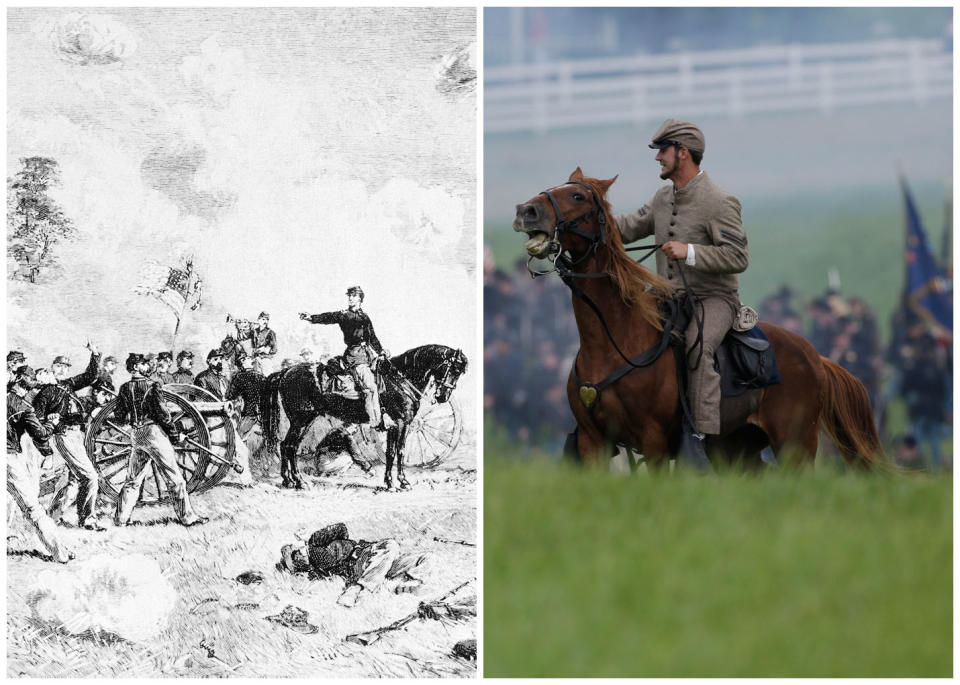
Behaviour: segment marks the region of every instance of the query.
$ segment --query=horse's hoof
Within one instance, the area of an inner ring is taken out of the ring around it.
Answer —
[[[391,492],[395,491],[392,481],[385,481],[384,486],[384,490],[387,492]]]
[[[302,481],[296,481],[293,486],[295,490],[304,490],[307,488],[306,487]]]
[[[400,479],[399,482],[399,488],[403,490],[407,490],[412,488],[412,487],[409,482],[405,479]]]

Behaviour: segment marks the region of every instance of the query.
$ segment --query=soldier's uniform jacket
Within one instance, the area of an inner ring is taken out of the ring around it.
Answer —
[[[54,384],[45,385],[41,387],[32,401],[32,405],[38,416],[45,417],[52,413],[57,413],[61,415],[60,423],[56,428],[56,432],[63,432],[68,426],[78,426],[82,428],[86,418],[81,401],[74,395],[77,391],[91,385],[99,378],[99,355],[91,354],[90,360],[85,371],[75,376],[61,380]]]
[[[349,539],[345,523],[338,523],[326,527],[313,533],[308,542],[308,555],[312,569],[320,576],[339,575],[350,582],[355,582],[363,573],[369,561],[369,551],[374,543],[361,540],[355,541]]]
[[[197,375],[191,384],[206,389],[215,395],[219,400],[224,400],[229,387],[229,380],[225,374],[216,372],[212,368],[208,367]]]
[[[375,355],[382,351],[382,346],[374,331],[371,320],[365,312],[358,308],[357,310],[348,309],[340,311],[311,315],[307,319],[310,323],[321,324],[338,324],[343,334],[345,344],[347,348],[344,357],[350,365],[369,363]],[[369,355],[366,350],[367,346],[373,351],[374,355]]]
[[[155,371],[150,377],[150,379],[163,384],[176,383],[174,374],[167,372],[163,372]]]
[[[178,370],[172,374],[173,380],[169,382],[189,385],[194,383],[194,376],[191,371],[182,370]]]
[[[705,173],[701,172],[682,189],[675,190],[672,184],[660,188],[650,202],[635,212],[616,215],[615,220],[624,242],[629,243],[654,234],[657,244],[673,241],[694,245],[695,266],[688,266],[680,260],[689,288],[700,296],[719,296],[731,303],[735,310],[739,305],[739,284],[737,275],[748,267],[749,256],[746,237],[741,222],[741,205],[738,199],[715,184]],[[656,251],[657,272],[668,279],[679,291],[684,289],[676,262],[668,259],[661,249]]]
[[[271,357],[275,355],[277,348],[276,332],[268,326],[262,330],[255,328],[251,328],[251,337],[255,355],[259,357]],[[263,347],[269,348],[269,352],[263,353],[256,351]]]
[[[8,392],[7,397],[7,452],[22,453],[21,439],[25,432],[29,435],[40,453],[45,456],[50,456],[53,452],[49,444],[49,438],[54,432],[54,428],[51,424],[40,421],[30,403],[13,392]]]
[[[114,415],[118,423],[127,423],[136,428],[151,422],[155,423],[172,439],[176,439],[178,431],[162,401],[160,384],[155,380],[136,374],[130,380],[121,385],[118,395],[118,402]]]
[[[225,400],[233,400],[239,398],[243,400],[242,416],[249,417],[259,417],[259,399],[264,379],[264,375],[254,370],[242,370],[232,378]]]

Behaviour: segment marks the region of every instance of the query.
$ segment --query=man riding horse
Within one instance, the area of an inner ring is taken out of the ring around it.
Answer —
[[[373,370],[374,363],[379,359],[390,357],[384,351],[375,333],[369,316],[360,308],[365,295],[360,287],[354,286],[347,289],[348,308],[344,310],[313,315],[299,313],[300,319],[316,324],[338,324],[343,334],[346,350],[343,356],[344,365],[350,372],[364,398],[365,408],[371,425],[380,431],[386,431],[393,421],[382,411],[377,383]]]
[[[714,353],[735,321],[739,307],[738,277],[748,266],[749,257],[746,238],[741,221],[741,205],[738,199],[720,188],[699,167],[705,148],[704,135],[697,126],[689,122],[667,119],[655,133],[649,147],[658,150],[655,158],[661,165],[660,179],[672,181],[672,186],[661,186],[650,202],[637,211],[613,217],[625,244],[653,235],[662,248],[656,255],[657,273],[671,282],[677,291],[695,297],[702,306],[702,350],[699,344],[698,315],[692,318],[685,331],[691,412],[696,423],[685,432],[684,448],[693,463],[708,464],[703,444],[706,434],[720,434],[721,379],[713,364]]]

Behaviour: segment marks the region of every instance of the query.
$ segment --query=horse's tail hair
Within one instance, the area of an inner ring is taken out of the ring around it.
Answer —
[[[276,453],[279,447],[279,439],[281,411],[280,402],[280,382],[285,374],[285,369],[272,374],[266,378],[261,389],[260,401],[261,425],[263,433],[265,448],[272,453]]]
[[[827,378],[820,419],[822,428],[837,445],[846,463],[850,466],[872,469],[888,464],[876,427],[867,391],[859,380],[840,366],[821,356],[821,362]]]

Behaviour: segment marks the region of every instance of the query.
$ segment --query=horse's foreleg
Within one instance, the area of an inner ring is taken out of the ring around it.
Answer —
[[[398,484],[401,489],[408,489],[411,487],[404,474],[404,449],[408,425],[406,422],[400,422],[395,429],[390,429],[397,431],[395,442]]]
[[[584,466],[593,467],[597,466],[608,467],[612,453],[612,449],[610,444],[596,428],[588,424],[579,424],[576,431],[577,441],[577,450]]]
[[[396,428],[392,427],[387,430],[386,451],[386,461],[384,481],[385,488],[388,490],[393,490],[392,472],[394,461],[396,438]]]
[[[280,447],[281,455],[281,465],[282,487],[289,488],[303,489],[303,484],[299,472],[297,461],[297,451],[302,437],[308,425],[297,419],[290,418],[290,427]]]

